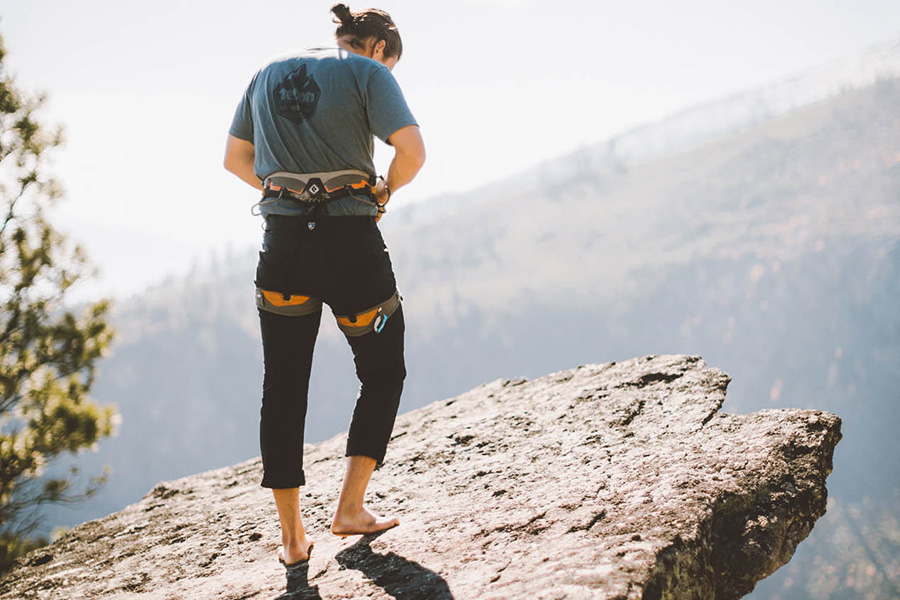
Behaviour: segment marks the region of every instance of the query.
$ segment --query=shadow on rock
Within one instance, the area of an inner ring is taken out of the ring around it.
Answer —
[[[274,599],[276,600],[323,600],[318,591],[318,587],[310,585],[308,580],[309,562],[303,562],[305,563],[286,569],[287,584],[285,593]]]
[[[361,540],[337,554],[335,558],[340,565],[345,568],[359,570],[374,583],[397,600],[420,600],[424,598],[431,600],[453,600],[448,584],[441,576],[417,563],[392,552],[381,554],[373,552],[370,546],[371,542],[384,532],[364,536]]]

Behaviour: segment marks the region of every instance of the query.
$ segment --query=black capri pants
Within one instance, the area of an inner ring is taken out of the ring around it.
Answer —
[[[330,306],[335,315],[357,314],[390,298],[396,292],[396,283],[388,251],[373,216],[338,216],[296,217],[268,215],[265,221],[266,228],[256,273],[256,287],[284,294],[298,294],[317,298]],[[301,316],[287,316],[259,310],[264,362],[263,396],[260,417],[260,441],[263,470],[262,487],[278,489],[297,487],[305,484],[303,465],[304,430],[313,353],[322,313],[320,309],[313,313]],[[361,386],[351,421],[345,456],[364,455],[382,463],[395,420],[406,373],[403,348],[404,326],[402,307],[398,307],[380,331],[347,338],[353,353],[356,370]]]

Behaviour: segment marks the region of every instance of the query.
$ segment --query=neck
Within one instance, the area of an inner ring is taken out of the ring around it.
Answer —
[[[351,45],[349,42],[342,38],[337,38],[337,46],[357,55],[366,56],[362,50]]]

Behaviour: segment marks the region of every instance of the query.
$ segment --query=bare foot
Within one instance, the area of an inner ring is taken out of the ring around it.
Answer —
[[[344,537],[351,535],[364,534],[369,534],[385,530],[399,525],[399,519],[396,517],[382,517],[374,513],[363,507],[359,512],[349,515],[339,513],[335,515],[331,528],[332,533]]]
[[[309,560],[314,543],[306,538],[302,542],[295,545],[279,546],[278,551],[278,560],[286,567],[292,567]]]

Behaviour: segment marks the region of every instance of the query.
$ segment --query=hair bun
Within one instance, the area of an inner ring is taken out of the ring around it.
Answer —
[[[376,43],[385,41],[384,52],[384,57],[400,57],[402,53],[402,44],[398,31],[389,14],[384,11],[372,8],[351,12],[349,6],[343,3],[338,3],[331,6],[331,12],[335,15],[334,22],[338,24],[335,36],[339,43],[349,44],[352,48],[371,53],[367,48],[373,37]]]
[[[344,25],[352,25],[354,21],[354,18],[348,6],[342,3],[332,5],[331,10],[338,20],[334,20]]]

